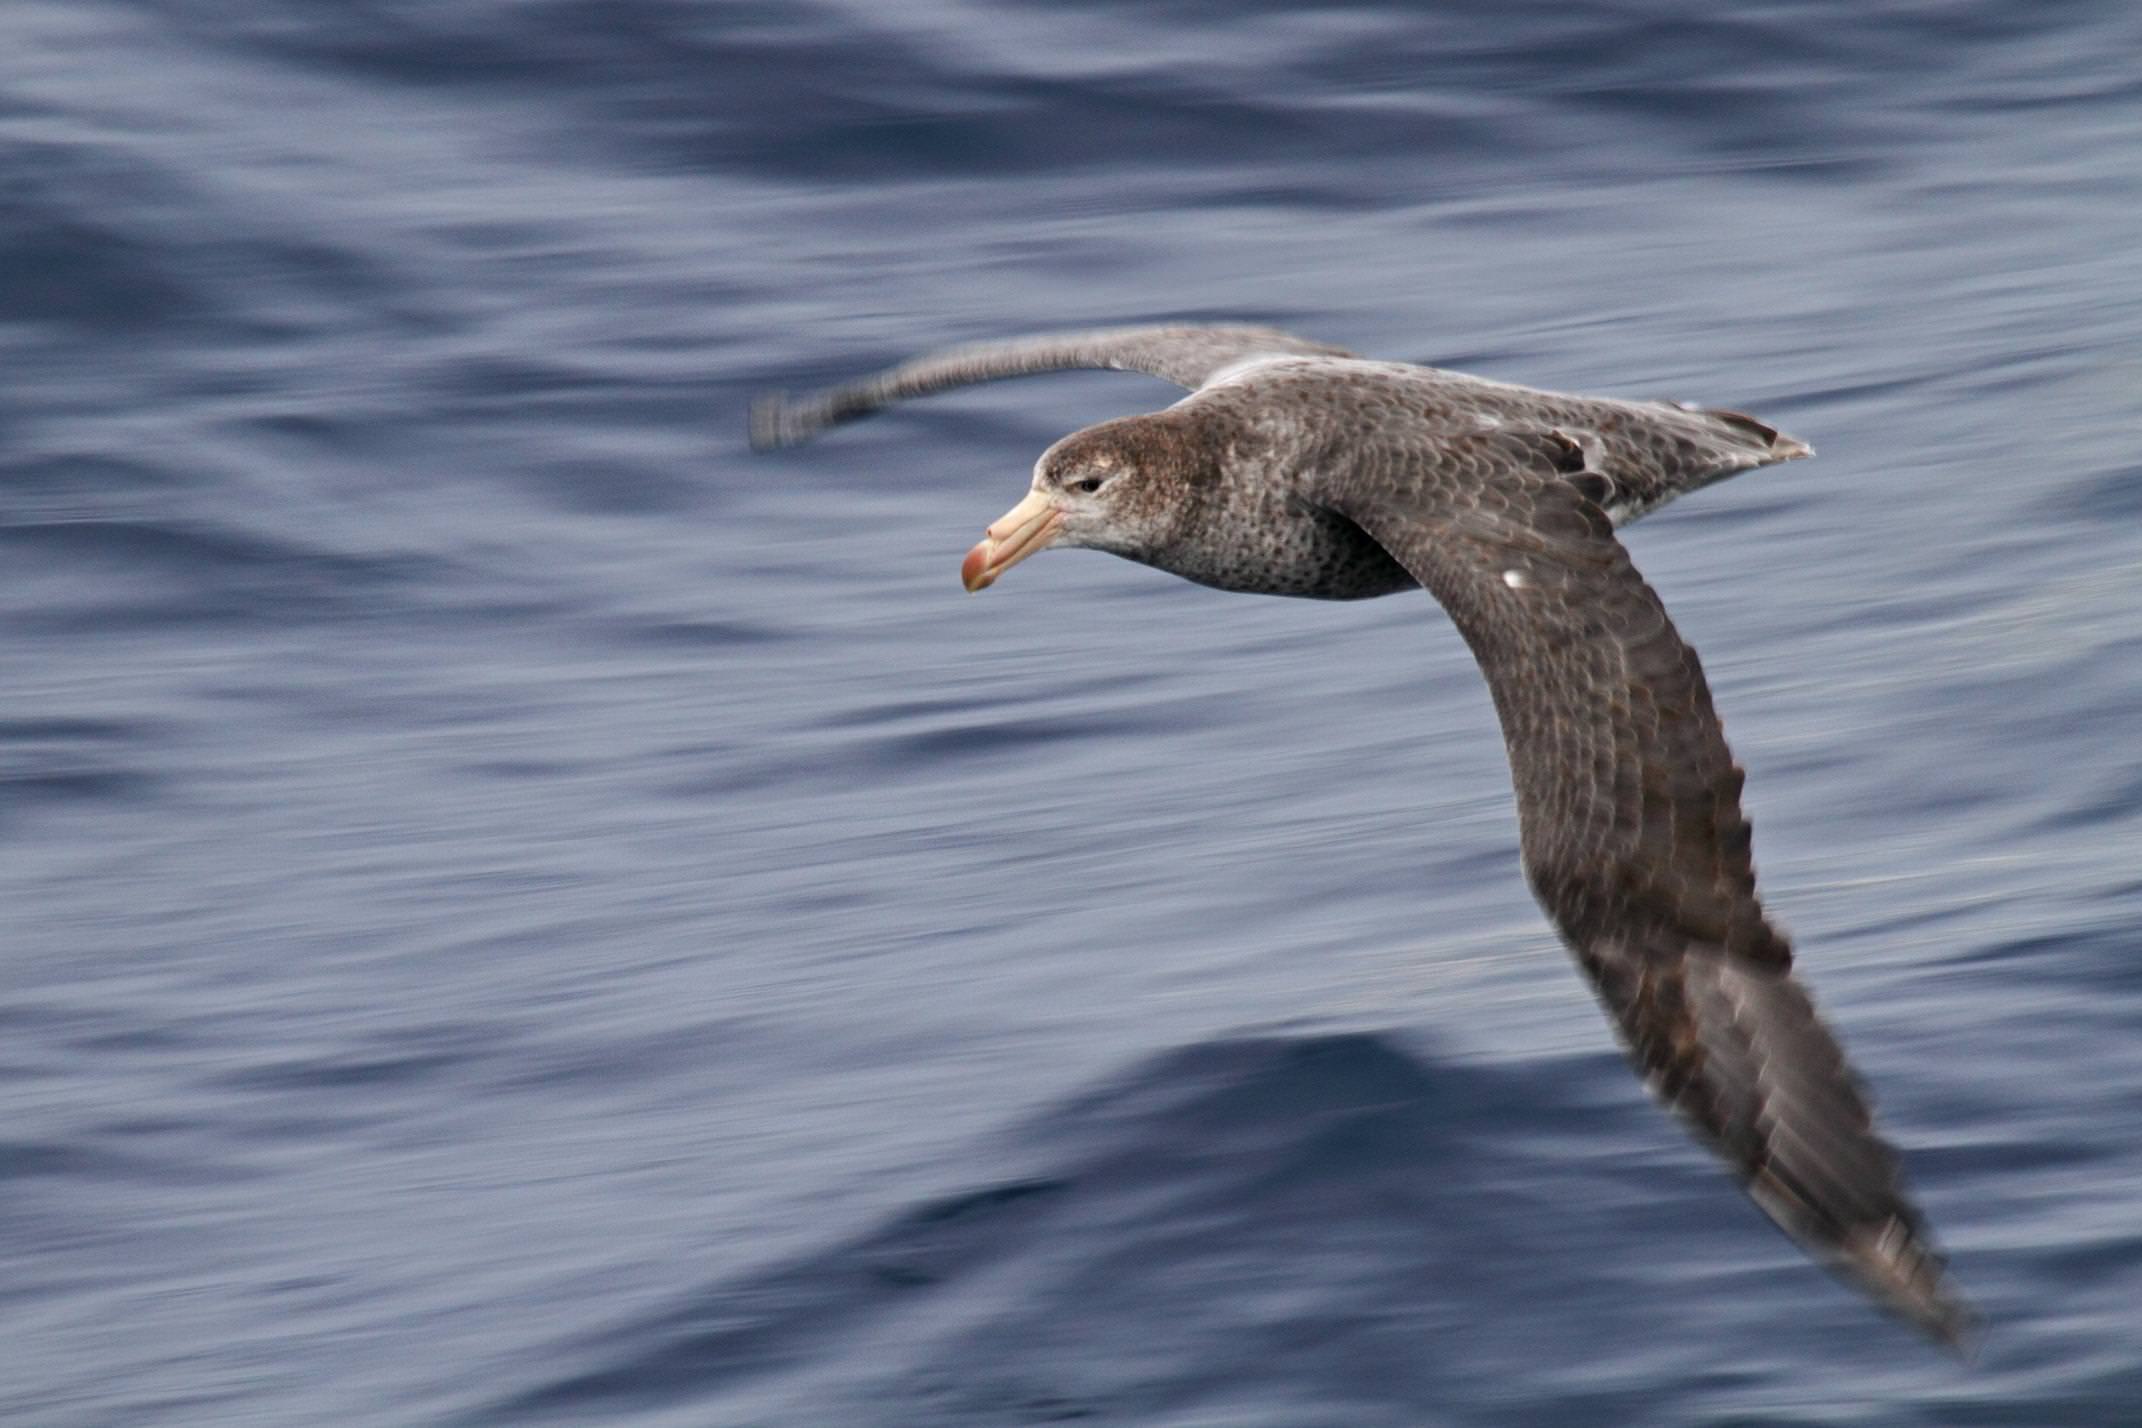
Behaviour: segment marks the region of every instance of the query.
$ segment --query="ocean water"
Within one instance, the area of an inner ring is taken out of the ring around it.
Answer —
[[[2107,1425],[2142,1418],[2142,11],[2126,1],[1710,4],[1664,0],[1470,6],[803,0],[11,0],[0,31],[0,1420],[25,1424]],[[1766,897],[1864,1075],[1988,1332],[1974,1362],[1933,1350],[1803,1260],[1642,1091],[1521,883],[1501,744],[1465,648],[1425,596],[1340,606],[1218,595],[1097,554],[1049,555],[969,600],[957,561],[1056,435],[1175,395],[1137,377],[1070,375],[940,397],[766,460],[744,449],[752,394],[837,380],[943,343],[1105,322],[1228,318],[1541,386],[1738,406],[1815,443],[1821,457],[1711,488],[1626,536],[1705,663],[1742,762]]]

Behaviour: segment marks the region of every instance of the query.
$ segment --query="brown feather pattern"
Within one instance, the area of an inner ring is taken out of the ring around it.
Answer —
[[[1844,1055],[1793,974],[1791,948],[1759,904],[1742,785],[1699,661],[1615,537],[1613,528],[1689,491],[1744,470],[1809,454],[1807,446],[1740,412],[1557,394],[1410,364],[1369,361],[1270,329],[1155,327],[1076,333],[955,349],[800,402],[769,398],[752,412],[754,445],[784,445],[893,401],[978,381],[1077,366],[1142,371],[1194,390],[1166,411],[1104,423],[1057,442],[1036,467],[1036,492],[1068,492],[1080,474],[1129,472],[1075,539],[1223,589],[1350,599],[1424,586],[1448,613],[1483,670],[1507,741],[1528,882],[1602,1000],[1642,1078],[1735,1170],[1755,1202],[1792,1236],[1934,1337],[1955,1343],[1970,1324]]]

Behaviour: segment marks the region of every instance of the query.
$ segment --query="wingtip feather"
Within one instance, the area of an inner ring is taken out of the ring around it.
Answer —
[[[1927,1244],[1916,1227],[1893,1216],[1878,1226],[1861,1227],[1847,1234],[1836,1248],[1843,1269],[1890,1309],[1932,1339],[1967,1359],[1974,1359],[1983,1330],[1983,1317],[1947,1282],[1945,1259]]]
[[[758,396],[749,408],[748,429],[749,443],[753,451],[762,453],[798,444],[809,439],[814,428],[799,418],[786,393],[773,392]]]

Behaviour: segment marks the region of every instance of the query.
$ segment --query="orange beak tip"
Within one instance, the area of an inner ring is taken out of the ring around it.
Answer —
[[[993,584],[1006,570],[1051,544],[1065,517],[1042,492],[1035,489],[1003,517],[986,529],[984,539],[969,551],[961,566],[962,584],[972,594]]]

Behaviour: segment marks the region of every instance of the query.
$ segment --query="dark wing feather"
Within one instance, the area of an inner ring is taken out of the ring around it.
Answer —
[[[1631,1058],[1649,1085],[1733,1166],[1754,1200],[1791,1235],[1937,1338],[1955,1343],[1970,1318],[1955,1296],[1843,1053],[1791,973],[1790,945],[1766,920],[1757,898],[1741,785],[1698,661],[1612,534],[1607,518],[1548,463],[1524,455],[1539,443],[1501,432],[1437,444],[1443,459],[1417,451],[1337,503],[1445,606],[1484,670],[1507,739],[1528,880],[1618,1024]]]
[[[911,360],[868,378],[798,399],[777,394],[762,398],[751,408],[750,435],[753,448],[763,450],[805,442],[826,428],[870,414],[893,402],[996,379],[1072,369],[1115,370],[1144,373],[1193,390],[1229,364],[1263,355],[1350,356],[1346,351],[1263,326],[1154,326],[1090,330],[963,346]]]

